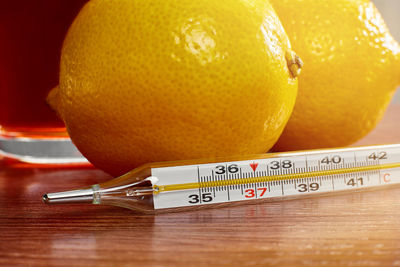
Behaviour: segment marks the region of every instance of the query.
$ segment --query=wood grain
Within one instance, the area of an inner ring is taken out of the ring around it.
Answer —
[[[281,266],[307,265],[328,266],[400,266],[400,188],[337,195],[268,203],[173,213],[150,215],[142,214],[120,208],[85,205],[49,206],[42,204],[41,197],[43,193],[77,188],[111,179],[107,174],[93,168],[60,168],[27,166],[2,160],[0,164],[0,265],[7,266],[161,266],[213,266],[217,265],[248,266],[270,265]],[[377,129],[357,145],[400,142],[400,106],[392,106]]]

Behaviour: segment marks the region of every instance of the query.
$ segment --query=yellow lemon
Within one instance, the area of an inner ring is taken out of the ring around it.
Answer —
[[[374,128],[382,117],[397,85],[400,85],[400,46],[391,36],[381,16],[373,4],[367,0],[270,0],[279,16],[295,50],[304,61],[305,65],[299,78],[299,92],[294,111],[283,133],[274,149],[279,151],[344,146],[348,145],[363,137]]]
[[[157,161],[187,159],[265,152],[271,148],[281,134],[294,106],[297,90],[297,75],[302,63],[293,51],[282,26],[269,2],[264,0],[228,0],[224,1],[204,0],[91,0],[81,11],[69,30],[62,50],[60,84],[49,96],[49,100],[64,120],[71,138],[78,148],[94,165],[114,175],[120,175],[143,163]]]

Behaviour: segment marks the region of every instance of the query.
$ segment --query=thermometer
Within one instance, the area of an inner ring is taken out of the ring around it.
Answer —
[[[389,185],[400,184],[400,144],[348,148],[329,149],[281,153],[269,153],[261,155],[157,163],[144,165],[124,175],[104,183],[77,190],[44,194],[43,201],[48,204],[69,203],[87,203],[111,205],[142,211],[158,211],[176,209],[185,209],[233,203],[246,203],[264,200],[295,198],[315,194],[330,193],[348,190],[354,190],[374,188]]]

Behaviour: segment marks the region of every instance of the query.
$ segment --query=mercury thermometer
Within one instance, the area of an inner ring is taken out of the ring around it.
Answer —
[[[400,144],[350,148],[329,149],[282,153],[270,153],[259,155],[199,160],[181,161],[147,164],[135,169],[124,175],[104,183],[77,190],[44,194],[43,201],[48,204],[69,203],[87,203],[111,205],[142,211],[156,211],[186,208],[193,208],[216,204],[241,203],[253,201],[293,198],[309,195],[342,191],[382,187],[386,185],[400,184]]]

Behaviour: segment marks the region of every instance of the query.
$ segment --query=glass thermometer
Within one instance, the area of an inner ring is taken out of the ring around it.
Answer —
[[[199,207],[215,204],[239,203],[251,200],[257,201],[261,200],[293,198],[311,194],[326,193],[376,187],[387,185],[400,184],[400,144],[350,148],[329,149],[281,153],[271,153],[259,155],[199,160],[192,160],[147,164],[135,169],[124,175],[104,183],[77,190],[44,194],[43,201],[48,204],[69,203],[87,203],[111,205],[142,211],[152,211]]]

